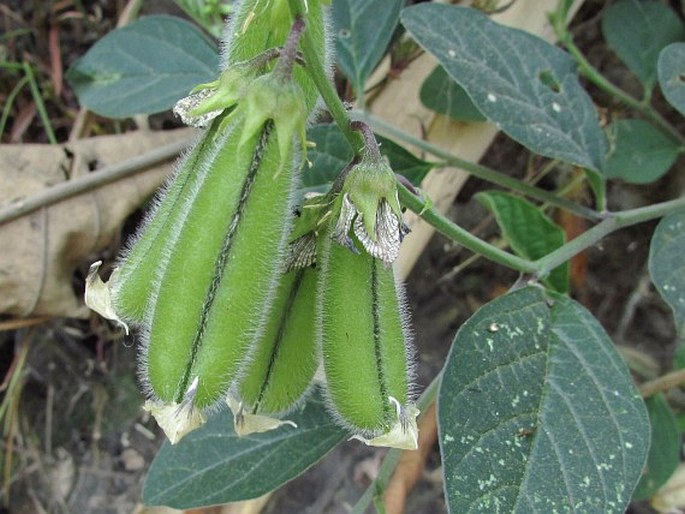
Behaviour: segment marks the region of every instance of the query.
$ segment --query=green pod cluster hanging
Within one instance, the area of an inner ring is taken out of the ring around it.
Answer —
[[[366,444],[412,449],[417,447],[416,409],[413,404],[411,338],[401,285],[395,279],[391,268],[404,232],[393,172],[382,158],[370,131],[362,131],[367,145],[362,157],[344,172],[331,194],[306,201],[296,226],[292,227],[293,200],[305,147],[304,125],[315,113],[318,93],[306,74],[298,66],[297,40],[303,29],[301,20],[291,21],[286,0],[243,0],[236,9],[223,44],[226,67],[217,81],[199,86],[173,110],[188,124],[208,128],[157,197],[140,233],[129,243],[107,285],[97,277],[98,263],[92,265],[87,281],[86,302],[107,318],[135,327],[140,337],[140,376],[148,397],[146,404],[173,443],[204,422],[204,413],[227,403],[233,412],[238,435],[268,430],[290,422],[282,419],[305,398],[318,367],[323,367],[330,410],[338,421]],[[309,0],[308,29],[325,63],[330,61],[322,1]]]
[[[138,328],[141,340],[140,377],[149,399],[146,404],[173,443],[204,421],[204,410],[221,404],[251,359],[265,326],[280,276],[292,219],[293,200],[304,150],[304,131],[308,113],[303,92],[292,79],[297,40],[304,26],[298,19],[275,68],[264,74],[261,60],[239,66],[208,95],[180,102],[187,118],[202,117],[211,125],[197,145],[191,150],[164,191],[139,235],[126,251],[108,285],[97,279],[97,265],[90,270],[86,299],[102,292],[105,317],[127,320]],[[206,119],[203,104],[207,101],[218,114]],[[242,87],[249,79],[250,88]]]

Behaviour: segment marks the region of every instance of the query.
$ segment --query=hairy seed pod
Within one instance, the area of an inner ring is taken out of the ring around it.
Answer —
[[[400,286],[396,282],[391,268],[364,251],[355,253],[333,241],[331,237],[323,237],[318,255],[319,268],[318,299],[321,347],[329,398],[333,412],[356,436],[369,444],[407,448],[416,448],[416,409],[410,404],[411,358],[407,313]]]
[[[120,256],[116,279],[111,281],[113,289],[112,294],[115,312],[126,322],[140,325],[151,300],[155,297],[158,282],[155,278],[159,269],[163,269],[169,252],[168,248],[174,241],[178,228],[188,211],[187,206],[192,200],[199,189],[199,184],[213,161],[217,158],[218,148],[214,140],[217,128],[221,121],[221,117],[213,123],[181,161],[176,170],[157,194],[153,206],[142,227]]]
[[[236,431],[241,435],[277,427],[283,423],[269,418],[282,415],[293,409],[306,393],[312,380],[318,364],[316,344],[316,316],[315,311],[317,270],[311,267],[292,270],[283,274],[271,308],[271,314],[264,327],[264,331],[256,343],[252,360],[246,367],[236,392],[233,410],[236,418]],[[234,406],[238,401],[238,412]]]

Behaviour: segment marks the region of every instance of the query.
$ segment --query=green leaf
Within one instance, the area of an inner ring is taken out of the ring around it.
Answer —
[[[658,65],[658,71],[659,83],[665,98],[674,107],[685,117],[685,43],[674,43],[663,49],[659,56]]]
[[[196,84],[216,79],[219,60],[217,49],[196,27],[181,19],[169,16],[149,16],[113,31],[99,41],[69,69],[67,77],[82,105],[101,115],[114,118],[123,118],[138,114],[149,114],[163,111],[172,107],[177,100],[186,95]]]
[[[143,489],[143,501],[148,505],[164,505],[182,509],[254,498],[273,490],[302,473],[325,455],[348,435],[331,420],[318,393],[289,418],[298,424],[298,428],[284,427],[268,432],[240,438],[234,434],[232,415],[225,410],[213,415],[204,426],[191,433],[175,446],[165,443],[152,464]]]
[[[439,439],[444,470],[446,498],[451,512],[524,514],[562,512],[624,513],[644,465],[649,443],[649,422],[644,404],[633,383],[628,369],[599,323],[581,306],[569,298],[555,294],[550,300],[540,288],[531,286],[507,294],[481,308],[460,329],[451,348],[444,371],[438,398]]]
[[[434,55],[453,79],[463,87],[480,112],[511,137],[538,154],[598,170],[602,168],[602,162],[605,151],[605,141],[593,103],[578,81],[573,60],[561,50],[531,34],[497,24],[480,12],[473,9],[433,3],[424,3],[402,10],[401,21],[421,46]]]
[[[685,36],[685,31],[682,23],[675,12],[663,3],[655,0],[620,0],[606,9],[602,19],[602,29],[604,37],[608,44],[625,64],[639,78],[646,90],[651,90],[656,81],[657,71],[657,59],[662,49],[671,43],[683,40]]]
[[[467,121],[484,121],[486,119],[472,102],[465,90],[450,77],[442,66],[437,66],[433,71],[426,79],[422,85],[420,92],[420,99],[424,106],[438,113],[452,117],[453,119]]]
[[[565,234],[562,228],[555,223],[536,206],[523,198],[499,191],[479,192],[475,197],[481,204],[494,214],[503,236],[519,256],[531,260],[536,260],[543,257],[561,246],[565,243]],[[543,282],[550,287],[561,293],[569,292],[569,267],[567,262],[554,270]]]
[[[302,178],[302,186],[305,191],[317,191],[322,192],[328,189],[339,173],[354,157],[354,153],[343,135],[335,124],[321,124],[311,127],[307,134],[307,139],[315,144],[314,148],[309,150],[307,156],[312,165],[311,167],[305,167]],[[377,135],[376,137],[382,154],[387,157],[394,172],[403,175],[415,185],[419,185],[425,176],[435,165],[418,158],[399,145],[390,140]]]
[[[646,466],[642,477],[633,495],[633,500],[644,500],[652,496],[671,476],[680,462],[680,456],[681,436],[675,416],[662,393],[646,399],[646,404],[649,415],[651,427],[651,443]]]
[[[623,119],[613,123],[608,127],[609,151],[605,162],[604,175],[609,178],[619,178],[630,183],[643,184],[652,182],[663,176],[674,163],[680,152],[680,147],[671,139],[647,121],[636,119]]]
[[[663,298],[670,306],[673,311],[677,330],[680,335],[685,335],[685,258],[685,211],[668,215],[659,222],[651,241],[649,259],[649,270],[652,281]]]
[[[365,82],[382,57],[398,23],[402,0],[336,0],[332,5],[332,13],[338,66],[351,82],[358,97],[363,95]]]

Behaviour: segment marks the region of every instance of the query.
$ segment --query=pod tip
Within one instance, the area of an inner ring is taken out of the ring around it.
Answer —
[[[177,443],[187,434],[205,423],[205,419],[200,410],[194,405],[194,401],[197,390],[199,378],[195,377],[188,389],[181,403],[171,402],[166,402],[158,400],[150,400],[146,401],[143,407],[146,411],[150,412],[164,432],[172,445]]]
[[[416,450],[418,447],[418,427],[416,419],[420,413],[418,409],[415,405],[411,404],[403,407],[395,397],[390,396],[389,401],[395,406],[397,415],[397,420],[388,432],[376,437],[368,439],[360,435],[354,435],[349,439],[356,439],[370,446],[388,447],[406,450]]]
[[[236,434],[240,437],[247,435],[269,431],[280,427],[284,425],[289,425],[297,429],[297,424],[289,420],[282,420],[263,415],[246,413],[241,402],[229,394],[226,401],[234,416],[234,427]]]

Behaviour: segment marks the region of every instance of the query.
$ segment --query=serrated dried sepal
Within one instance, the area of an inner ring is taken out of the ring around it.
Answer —
[[[190,126],[201,128],[207,127],[213,119],[220,115],[223,109],[218,109],[200,114],[193,114],[204,101],[213,96],[216,90],[211,88],[206,88],[191,94],[177,101],[173,108],[173,113],[180,118],[183,123]]]
[[[284,266],[284,272],[288,272],[293,270],[312,266],[316,260],[316,237],[314,233],[308,233],[289,244]]]
[[[354,223],[353,228],[354,233],[367,251],[373,256],[381,260],[386,264],[392,263],[399,255],[400,244],[405,233],[403,230],[404,225],[400,219],[395,215],[388,202],[383,199],[379,204],[378,210],[376,214],[375,229],[375,238],[367,233],[362,214],[358,215]]]

